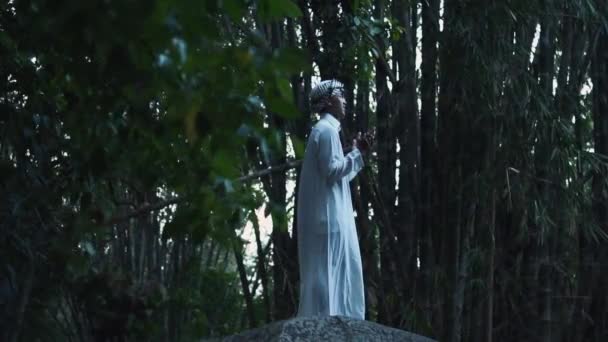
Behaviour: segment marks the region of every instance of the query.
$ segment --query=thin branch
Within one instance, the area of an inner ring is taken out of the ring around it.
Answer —
[[[169,199],[153,204],[146,204],[131,212],[111,218],[108,220],[101,223],[101,226],[113,225],[125,221],[143,214],[160,210],[168,206],[185,202],[190,197],[186,196],[182,196]],[[303,160],[292,160],[283,164],[271,167],[237,178],[233,182],[237,183],[246,182],[265,176],[272,173],[299,167]]]
[[[299,167],[303,160],[293,160],[285,163],[281,165],[270,167],[260,171],[254,172],[244,176],[237,178],[234,182],[240,183],[241,182],[245,182],[265,176],[272,173],[291,169]]]
[[[509,171],[525,176],[540,182],[563,189],[567,188],[563,185],[557,184],[554,182],[545,178],[539,177],[531,173],[530,173],[516,169],[512,167],[508,167],[507,170],[507,177]]]
[[[146,213],[155,211],[160,210],[168,206],[186,201],[188,196],[173,198],[166,200],[153,204],[145,205],[129,213],[122,215],[117,216],[110,219],[102,223],[101,225],[112,225],[121,222],[125,221],[132,218]]]
[[[378,57],[381,63],[381,65],[389,78],[389,79],[394,86],[394,90],[400,87],[400,81],[397,80],[395,75],[384,55],[382,53],[378,53]]]
[[[28,263],[28,270],[24,285],[22,291],[20,295],[19,302],[17,310],[16,320],[12,337],[11,341],[18,341],[23,326],[24,316],[29,302],[34,280],[35,270],[34,261],[31,259],[34,258],[30,255],[29,257],[30,259]],[[27,254],[30,254],[29,250]]]
[[[176,197],[153,204],[147,204],[129,213],[113,217],[105,221],[99,223],[99,226],[104,226],[113,225],[147,213],[157,211],[171,205],[182,203],[188,200],[189,196],[182,196],[180,197]],[[290,160],[283,164],[270,167],[242,176],[233,180],[234,183],[242,183],[257,179],[272,173],[296,168],[300,166],[303,160]],[[352,149],[351,145],[343,149],[344,153],[349,153]]]

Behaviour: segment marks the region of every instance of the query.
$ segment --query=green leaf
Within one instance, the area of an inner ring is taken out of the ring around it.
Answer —
[[[212,161],[212,165],[213,171],[220,175],[224,177],[234,177],[238,174],[238,170],[237,166],[238,164],[238,160],[236,160],[235,155],[230,151],[221,150],[215,152]]]
[[[292,143],[296,159],[300,159],[304,156],[305,148],[305,142],[300,139],[297,137],[292,135],[290,138]]]
[[[298,110],[292,102],[286,100],[281,97],[277,96],[272,96],[268,98],[267,97],[266,102],[270,111],[284,118],[288,119],[292,119],[297,118],[300,114]]]
[[[276,56],[272,64],[273,69],[278,69],[288,74],[298,73],[304,71],[312,71],[311,60],[307,52],[303,50],[294,48],[284,48],[276,51]]]
[[[224,8],[233,21],[237,21],[244,16],[245,12],[246,14],[247,7],[246,3],[242,0],[224,0],[222,4]]]
[[[259,0],[258,5],[259,14],[262,19],[267,21],[279,19],[288,17],[291,18],[298,17],[302,15],[300,8],[294,3],[290,0]]]
[[[293,93],[289,81],[283,78],[280,78],[276,80],[278,89],[280,93],[283,98],[289,101],[293,101]]]

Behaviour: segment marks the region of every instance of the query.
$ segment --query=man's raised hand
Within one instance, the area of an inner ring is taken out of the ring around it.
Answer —
[[[370,150],[373,144],[373,135],[370,133],[363,134],[359,132],[358,131],[356,139],[354,141],[353,146],[359,149],[362,153],[367,154]]]

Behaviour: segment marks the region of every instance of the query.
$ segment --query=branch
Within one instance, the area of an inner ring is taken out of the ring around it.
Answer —
[[[385,54],[379,53],[378,54],[378,58],[381,63],[381,65],[386,73],[389,79],[394,86],[393,90],[394,89],[397,89],[400,85],[399,81],[397,80],[395,75],[384,55]]]
[[[102,226],[113,225],[125,221],[143,214],[160,210],[168,206],[185,202],[188,198],[188,196],[181,196],[162,201],[154,204],[146,204],[129,213],[113,217],[99,224]],[[280,165],[275,166],[262,170],[248,174],[249,175],[241,176],[233,181],[237,183],[250,181],[272,173],[299,167],[303,160],[292,160]]]
[[[185,197],[179,197],[166,200],[153,204],[148,204],[141,207],[129,213],[122,215],[117,216],[99,224],[103,226],[116,224],[118,223],[146,213],[155,211],[160,210],[168,206],[173,204],[177,204],[183,202],[187,200],[187,196]]]
[[[399,87],[399,82],[396,77],[386,58],[386,57],[382,51],[386,50],[378,42],[374,37],[370,35],[367,31],[363,30],[362,33],[369,43],[373,45],[377,50],[377,58],[380,62],[381,67],[382,66],[383,71],[385,71],[389,79],[393,85],[394,89]]]
[[[293,160],[285,163],[281,165],[270,167],[263,170],[251,173],[245,176],[240,177],[233,181],[238,183],[241,182],[246,182],[255,179],[259,178],[272,173],[299,167],[303,160]]]
[[[181,196],[162,201],[154,204],[146,204],[131,212],[126,214],[120,215],[114,217],[99,223],[99,226],[113,225],[125,221],[143,214],[160,210],[170,205],[182,203],[188,200],[189,196]],[[273,173],[296,168],[300,166],[303,160],[292,160],[283,164],[274,166],[242,176],[233,180],[236,183],[247,182],[267,175]],[[349,146],[344,149],[344,153],[347,153],[353,148]]]
[[[33,285],[35,274],[35,269],[31,254],[32,253],[28,250],[29,259],[28,264],[28,269],[27,276],[24,281],[24,285],[21,292],[18,305],[16,314],[14,330],[11,337],[11,341],[18,341],[20,336],[21,330],[23,328],[23,324],[25,312],[29,302]]]

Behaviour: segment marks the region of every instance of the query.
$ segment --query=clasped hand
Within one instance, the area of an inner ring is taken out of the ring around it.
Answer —
[[[363,134],[359,131],[356,136],[353,140],[353,146],[354,148],[358,148],[363,154],[367,154],[371,149],[373,145],[374,139],[374,138],[372,133],[367,133]]]

